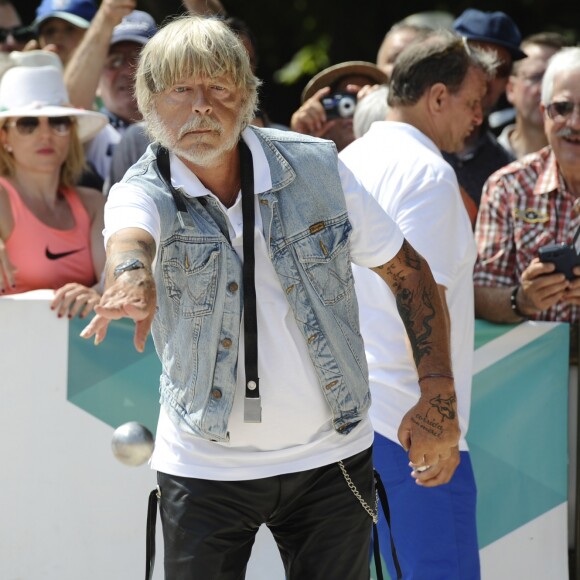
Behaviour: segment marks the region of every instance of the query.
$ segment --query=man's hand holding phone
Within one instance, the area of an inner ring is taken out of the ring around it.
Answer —
[[[538,252],[539,260],[546,264],[554,264],[554,273],[559,273],[564,275],[569,284],[560,300],[570,304],[580,305],[580,258],[574,245],[562,244],[551,244],[540,248]]]
[[[554,263],[550,262],[543,262],[538,258],[534,258],[523,272],[520,278],[520,289],[517,296],[517,301],[519,309],[524,315],[531,316],[549,308],[565,298],[571,283],[562,272],[556,272],[556,267]]]

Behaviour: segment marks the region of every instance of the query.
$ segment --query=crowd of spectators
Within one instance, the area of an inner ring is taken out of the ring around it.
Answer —
[[[435,276],[452,314],[451,334],[474,329],[466,320],[477,317],[497,323],[517,323],[527,319],[569,322],[572,335],[571,364],[577,365],[577,325],[580,320],[580,265],[563,271],[557,262],[539,259],[541,248],[553,244],[579,254],[580,223],[580,51],[574,40],[552,31],[539,31],[522,39],[518,25],[508,14],[468,9],[455,18],[448,14],[428,13],[407,17],[387,30],[374,62],[352,61],[332,64],[309,80],[287,126],[272,121],[268,112],[258,108],[251,124],[283,131],[293,131],[334,141],[341,158],[394,219],[438,269]],[[89,316],[101,297],[105,260],[103,234],[105,204],[109,190],[146,151],[152,140],[136,102],[134,73],[143,48],[159,28],[151,15],[136,8],[136,0],[42,0],[32,23],[23,23],[13,2],[0,0],[0,293],[5,295],[47,288],[56,291],[51,306],[60,317]],[[254,73],[259,55],[254,35],[242,20],[228,15],[220,2],[183,1],[184,11],[223,18],[245,44]],[[459,406],[466,428],[471,386],[471,376],[458,388]],[[457,310],[458,299],[452,290],[460,282],[461,307],[468,304],[473,313]],[[452,51],[463,54],[465,62],[447,62]],[[436,484],[444,486],[452,479],[456,465]],[[457,240],[456,253],[443,246],[443,240]],[[462,267],[467,263],[474,273],[466,284]],[[407,529],[407,542],[425,542]],[[399,446],[395,436],[386,428],[382,434]],[[464,66],[460,75],[441,66]],[[464,434],[456,456],[467,451]],[[434,42],[446,47],[441,54],[433,50]],[[510,105],[507,110],[497,111],[502,100]],[[437,262],[439,248],[447,261]],[[444,501],[429,495],[429,502]],[[412,549],[418,560],[422,550]],[[402,331],[398,337],[404,352]]]

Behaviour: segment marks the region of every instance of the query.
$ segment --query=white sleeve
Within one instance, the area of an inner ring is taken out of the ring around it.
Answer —
[[[122,229],[135,227],[145,230],[154,238],[156,246],[156,253],[160,242],[160,218],[157,207],[149,195],[137,188],[126,183],[117,183],[110,189],[105,207],[105,227],[103,233],[105,245],[112,234]]]
[[[362,184],[339,158],[338,167],[345,196],[349,219],[353,228],[350,243],[351,258],[354,264],[370,268],[380,266],[391,260],[399,251],[404,241],[404,237],[400,229],[368,192]]]

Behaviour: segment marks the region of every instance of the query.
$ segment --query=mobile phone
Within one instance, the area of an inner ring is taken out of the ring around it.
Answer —
[[[569,281],[575,278],[573,271],[574,266],[580,265],[580,259],[574,247],[564,243],[559,243],[555,244],[549,244],[538,249],[538,256],[541,262],[555,264],[555,272],[564,274]]]

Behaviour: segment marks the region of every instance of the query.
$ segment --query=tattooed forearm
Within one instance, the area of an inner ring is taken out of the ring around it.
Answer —
[[[381,268],[374,268],[387,283],[395,296],[398,311],[406,329],[417,368],[424,357],[432,353],[434,344],[433,330],[437,313],[436,305],[439,304],[439,296],[437,287],[432,277],[428,275],[428,268],[423,258],[405,240],[399,253],[388,263]]]
[[[430,354],[432,350],[432,322],[435,316],[435,312],[432,300],[432,295],[425,289],[420,289],[415,293],[404,287],[396,296],[397,307],[402,320],[406,328],[416,365],[418,366],[422,358],[426,355]]]
[[[107,244],[107,260],[105,268],[107,279],[112,279],[112,275],[115,268],[122,262],[132,259],[138,259],[149,269],[155,255],[156,247],[154,239],[144,231],[136,228],[132,228],[119,231],[110,237]]]

